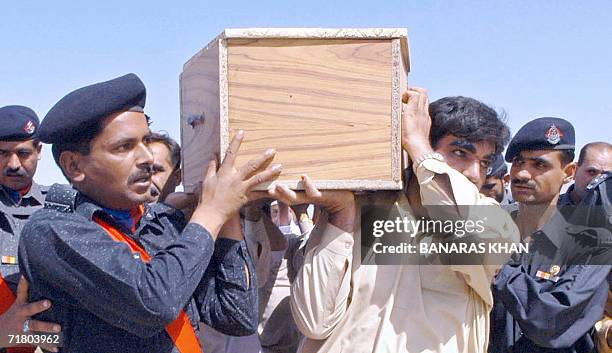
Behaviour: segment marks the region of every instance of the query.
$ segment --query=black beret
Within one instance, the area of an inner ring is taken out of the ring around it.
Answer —
[[[85,131],[99,121],[112,114],[123,111],[131,110],[142,111],[146,101],[146,90],[142,81],[135,74],[131,73],[105,82],[93,84],[76,90],[68,94],[53,106],[41,123],[39,134],[41,141],[49,144],[78,140],[80,132]]]
[[[523,150],[575,150],[575,132],[572,124],[561,118],[545,117],[533,120],[524,125],[516,134],[512,139],[506,152],[505,159],[508,162],[512,162],[513,158],[519,154]]]
[[[507,174],[508,170],[507,166],[501,153],[494,156],[496,157],[487,170],[487,172],[486,176],[489,177],[494,176],[500,178],[502,178]]]
[[[0,108],[0,140],[7,141],[21,141],[31,139],[36,137],[39,129],[39,121],[38,117],[34,111],[28,107],[16,105],[11,105]]]

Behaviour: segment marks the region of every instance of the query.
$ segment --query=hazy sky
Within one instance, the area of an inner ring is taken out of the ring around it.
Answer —
[[[576,128],[578,147],[595,140],[612,141],[612,38],[612,1],[361,1],[172,1],[10,1],[0,1],[0,105],[21,104],[33,108],[42,118],[51,107],[68,92],[85,85],[110,79],[129,72],[137,73],[146,84],[148,92],[146,112],[153,117],[153,130],[164,130],[179,139],[179,121],[178,78],[182,64],[225,28],[254,27],[407,27],[410,39],[411,61],[410,84],[429,88],[431,100],[450,95],[462,95],[477,98],[507,113],[511,130],[515,132],[527,121],[539,116],[557,116],[570,120]],[[43,184],[64,181],[46,146],[36,179]]]

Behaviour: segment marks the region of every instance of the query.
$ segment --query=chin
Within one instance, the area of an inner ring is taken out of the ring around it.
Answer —
[[[23,189],[29,185],[29,182],[27,181],[18,181],[16,182],[3,182],[2,185],[13,190],[18,191]]]
[[[132,205],[132,207],[135,207],[146,202],[150,202],[151,197],[150,193],[142,193],[130,192],[127,196],[126,194],[126,198]]]

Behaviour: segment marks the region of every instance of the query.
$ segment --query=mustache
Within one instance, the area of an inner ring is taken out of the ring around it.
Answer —
[[[511,182],[512,185],[526,187],[528,188],[535,189],[536,186],[535,183],[529,180],[517,179],[512,179]]]
[[[127,181],[130,184],[140,180],[150,180],[152,175],[152,172],[150,167],[140,169],[129,176]]]
[[[3,174],[4,176],[11,177],[27,177],[28,175],[26,171],[22,168],[18,168],[20,169],[4,169]]]

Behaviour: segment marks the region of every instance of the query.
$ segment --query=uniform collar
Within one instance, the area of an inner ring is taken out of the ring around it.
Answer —
[[[576,205],[572,198],[571,199],[571,194],[574,190],[576,184],[572,184],[566,191],[565,193],[560,196],[558,202],[558,206],[569,206]]]
[[[19,205],[23,199],[33,198],[39,205],[43,205],[45,201],[45,197],[43,194],[41,186],[34,182],[33,181],[26,193],[22,195],[16,203],[13,197],[11,197],[11,193],[18,193],[18,191],[13,190],[1,184],[0,187],[7,197],[13,201],[15,205]]]
[[[144,204],[138,214],[140,215],[132,214],[136,222],[130,228],[122,217],[115,218],[122,212],[109,209],[98,204],[87,196],[78,191],[75,204],[76,206],[76,211],[90,220],[94,220],[94,216],[98,216],[112,225],[129,234],[132,234],[139,222],[142,215],[148,212]]]
[[[141,224],[146,223],[146,226],[156,229],[158,233],[164,231],[164,226],[158,221],[163,217],[179,213],[182,220],[183,219],[182,212],[172,207],[162,203],[157,203],[153,204],[144,204],[143,207],[142,219],[137,223],[137,227],[140,228]],[[119,226],[124,231],[129,231],[133,233],[134,229],[128,229],[119,222],[118,222],[105,211],[104,208],[96,203],[88,197],[79,192],[77,195],[76,208],[77,212],[81,214],[90,220],[93,220],[94,215],[102,216],[105,221],[109,221],[114,226]]]

